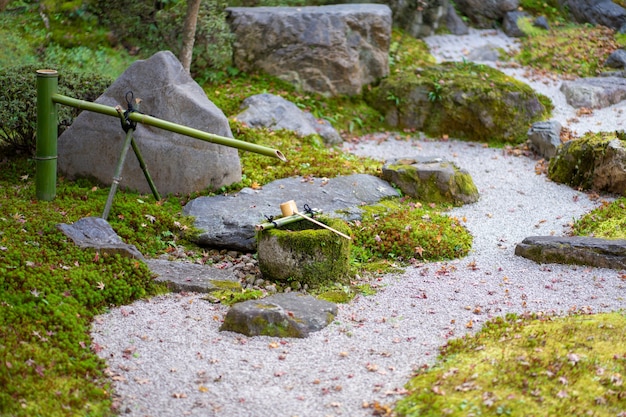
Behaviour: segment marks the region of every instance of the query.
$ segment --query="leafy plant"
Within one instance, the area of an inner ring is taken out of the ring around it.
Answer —
[[[14,150],[33,154],[35,149],[37,125],[36,106],[37,95],[36,90],[36,72],[39,68],[35,65],[25,65],[27,66],[10,67],[0,69],[0,135],[1,145],[8,146]],[[68,70],[60,74],[58,92],[61,94],[88,101],[93,101],[103,93],[113,81],[109,78],[100,76],[96,74],[85,74]],[[59,134],[72,123],[81,110],[66,106],[59,106],[58,110],[59,120]]]
[[[433,90],[428,93],[428,97],[429,101],[434,102],[441,100],[443,87],[439,80],[435,79],[433,79]]]

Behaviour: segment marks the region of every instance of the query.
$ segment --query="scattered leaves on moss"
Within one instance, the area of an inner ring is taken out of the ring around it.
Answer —
[[[594,416],[621,416],[626,408],[626,390],[623,383],[626,376],[626,318],[622,312],[592,315],[574,315],[562,318],[537,316],[521,317],[511,315],[488,322],[478,334],[449,341],[441,350],[440,361],[431,368],[425,365],[407,385],[410,394],[398,403],[396,410],[399,416],[538,415],[584,416],[592,409]]]

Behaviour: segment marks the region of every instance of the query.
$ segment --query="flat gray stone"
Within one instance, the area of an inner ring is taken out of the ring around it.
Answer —
[[[159,282],[165,282],[170,290],[174,292],[190,292],[209,293],[213,291],[225,289],[234,290],[240,290],[241,286],[239,280],[232,270],[221,269],[208,265],[201,265],[188,262],[161,260],[163,259],[147,259],[146,263],[150,270],[157,275],[155,280]]]
[[[124,243],[107,221],[99,217],[86,217],[78,220],[72,224],[58,223],[57,227],[77,245],[82,248],[92,248],[103,253],[112,254],[119,254],[131,258],[143,260],[145,258],[134,245]]]
[[[626,269],[626,240],[613,240],[589,237],[532,236],[526,238],[516,246],[515,254],[540,263],[552,263],[585,265],[604,268],[617,269]]]
[[[268,94],[259,94],[246,98],[240,107],[245,110],[236,116],[237,120],[251,127],[257,128],[264,127],[270,130],[279,130],[281,129],[290,130],[301,136],[305,136],[316,134],[322,137],[325,144],[333,145],[343,142],[342,138],[329,122],[323,119],[316,119],[311,113],[303,111],[293,103],[279,96]]]
[[[266,216],[281,216],[280,204],[294,199],[300,212],[304,212],[303,205],[308,204],[311,208],[321,210],[325,214],[350,220],[359,219],[362,213],[361,206],[374,204],[385,198],[399,197],[399,193],[387,182],[375,176],[364,174],[353,175],[333,178],[326,181],[319,178],[305,180],[301,177],[293,177],[274,181],[257,190],[246,188],[233,195],[206,196],[197,198],[187,203],[183,209],[184,215],[195,216],[194,226],[201,230],[195,242],[202,246],[233,249],[251,253],[256,250],[255,225],[267,221]]]
[[[563,81],[560,89],[565,96],[567,103],[576,108],[590,108],[595,109],[604,108],[620,102],[626,98],[626,79],[619,77],[588,77],[569,81],[567,80]]]
[[[300,293],[280,293],[258,300],[250,300],[233,305],[228,312],[220,329],[222,331],[231,331],[250,336],[264,335],[266,336],[283,337],[306,338],[311,333],[322,329],[331,323],[337,313],[337,308],[335,304]]]

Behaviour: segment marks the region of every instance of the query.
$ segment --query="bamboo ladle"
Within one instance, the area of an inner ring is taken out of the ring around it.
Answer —
[[[351,241],[351,237],[310,217],[304,215],[298,212],[297,206],[294,200],[290,200],[280,205],[280,208],[283,216],[297,215],[313,223],[323,227]]]

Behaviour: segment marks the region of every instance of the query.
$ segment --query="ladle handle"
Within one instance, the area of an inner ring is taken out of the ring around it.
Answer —
[[[294,215],[295,214],[307,220],[325,228],[351,241],[351,237],[346,235],[345,234],[334,229],[310,217],[306,216],[302,214],[297,211],[294,211]]]

